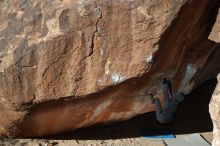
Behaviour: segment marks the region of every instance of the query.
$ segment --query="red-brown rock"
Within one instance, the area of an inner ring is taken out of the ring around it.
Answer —
[[[86,0],[52,0],[42,1],[32,0],[26,1],[16,0],[12,1],[0,0],[0,118],[0,135],[25,137],[50,135],[72,130],[80,127],[129,119],[139,114],[154,110],[153,104],[151,105],[147,95],[153,93],[159,96],[161,92],[161,80],[165,76],[173,82],[174,89],[188,93],[208,76],[206,64],[210,62],[210,56],[220,45],[207,39],[210,32],[216,16],[220,0],[183,0],[173,1],[165,0],[161,1],[157,0]]]

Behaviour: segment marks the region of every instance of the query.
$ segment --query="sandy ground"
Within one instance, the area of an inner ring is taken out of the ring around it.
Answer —
[[[95,126],[87,128],[80,129],[75,131],[63,134],[47,137],[31,139],[0,139],[0,146],[63,146],[163,146],[163,140],[144,138],[141,133],[139,129],[146,128],[165,128],[171,130],[178,138],[186,134],[201,133],[204,138],[211,144],[212,138],[212,122],[209,115],[208,109],[208,105],[212,94],[216,84],[218,80],[211,80],[206,82],[186,97],[186,101],[182,104],[176,116],[175,120],[172,124],[168,125],[162,125],[157,122],[154,112],[143,114],[129,120],[107,125],[99,126]]]
[[[8,139],[1,143],[0,144],[2,146],[164,146],[163,141],[162,139],[151,139],[140,137],[136,137],[138,138],[127,138],[119,139],[99,140],[58,140],[38,139]],[[212,140],[212,133],[211,132],[207,132],[202,134],[202,135],[210,144]],[[184,135],[182,135],[177,135],[177,137],[180,137]]]

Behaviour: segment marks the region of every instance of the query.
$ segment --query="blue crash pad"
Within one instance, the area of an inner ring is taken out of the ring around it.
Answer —
[[[171,130],[164,128],[144,128],[140,129],[142,137],[147,138],[153,138],[164,139],[171,138],[175,138],[175,136],[172,132]]]

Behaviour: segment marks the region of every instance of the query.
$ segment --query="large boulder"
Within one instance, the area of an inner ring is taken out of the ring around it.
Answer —
[[[0,0],[0,135],[23,137],[51,135],[95,124],[101,124],[128,119],[142,113],[154,110],[154,106],[149,101],[148,94],[153,93],[160,98],[162,77],[166,77],[172,81],[174,89],[182,92],[188,93],[199,84],[208,76],[207,65],[210,61],[215,51],[219,48],[219,44],[209,40],[208,37],[216,18],[219,4],[219,0],[180,0],[176,1],[164,0],[75,0],[47,0],[43,1],[33,0]]]

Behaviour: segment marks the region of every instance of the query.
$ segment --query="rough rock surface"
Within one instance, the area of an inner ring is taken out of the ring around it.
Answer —
[[[217,85],[212,97],[212,98],[209,105],[209,110],[213,123],[213,140],[212,145],[215,146],[220,146],[220,73],[218,76],[218,85]],[[220,43],[220,9],[219,9],[217,18],[210,35],[209,38],[211,40],[215,41],[216,43]],[[212,67],[214,68],[220,72],[220,70],[219,66],[216,66],[216,65]],[[219,55],[216,56],[219,56],[220,49],[219,49],[214,53]],[[218,57],[214,60],[219,60],[219,57]]]
[[[220,73],[218,76],[218,83],[214,92],[211,100],[209,106],[209,110],[213,123],[213,140],[212,145],[215,146],[220,146]]]
[[[148,112],[154,109],[146,95],[150,93],[161,95],[161,82],[163,75],[172,80],[175,89],[183,92],[188,93],[203,80],[207,70],[206,65],[213,53],[219,48],[219,44],[209,40],[208,37],[217,14],[219,4],[219,0],[180,0],[176,1],[166,0],[91,0],[47,0],[43,1],[31,0],[0,0],[0,128],[0,135],[27,137],[49,135],[67,131],[85,126],[128,119],[138,114]]]
[[[209,39],[215,41],[215,42],[220,43],[220,9],[219,9],[216,21],[212,29],[211,34],[210,33]]]

